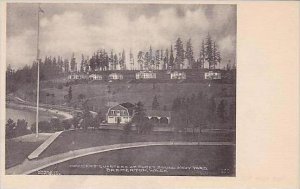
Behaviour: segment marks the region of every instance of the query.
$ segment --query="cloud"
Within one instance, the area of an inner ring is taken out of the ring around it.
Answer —
[[[82,54],[91,56],[93,52],[103,47],[108,50],[113,49],[117,52],[121,52],[124,48],[127,54],[131,48],[135,55],[138,50],[147,50],[151,44],[153,49],[163,49],[170,48],[171,42],[174,46],[177,37],[181,37],[185,44],[188,39],[192,37],[195,57],[197,57],[201,41],[213,27],[220,29],[224,23],[225,14],[231,14],[230,10],[223,11],[221,17],[218,11],[214,9],[216,16],[215,20],[210,20],[205,13],[203,9],[199,8],[194,10],[186,9],[184,16],[179,16],[174,7],[162,9],[156,14],[149,17],[142,14],[131,19],[125,9],[110,9],[104,10],[99,17],[92,22],[89,22],[82,12],[76,11],[67,11],[47,17],[41,18],[41,35],[40,40],[41,56],[62,56],[66,58],[70,58],[73,52],[79,60]],[[31,30],[17,36],[13,36],[8,43],[11,49],[8,54],[9,62],[14,65],[22,65],[31,63],[35,53],[35,46],[30,43],[27,44],[28,40],[35,39],[34,34]],[[221,53],[227,53],[235,50],[232,44],[233,37],[231,38],[225,38],[220,41],[219,45],[221,49]],[[17,52],[20,56],[14,56]]]
[[[220,50],[225,53],[230,53],[234,52],[235,48],[235,38],[233,36],[229,35],[220,40],[218,44],[219,44]]]
[[[32,64],[36,57],[36,51],[32,50],[35,45],[35,41],[31,40],[36,36],[36,32],[32,30],[26,30],[26,31],[19,35],[14,36],[7,39],[7,62],[13,66],[18,68],[23,67],[23,66]]]

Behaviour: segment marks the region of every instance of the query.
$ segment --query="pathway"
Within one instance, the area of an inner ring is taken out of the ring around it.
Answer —
[[[110,145],[81,149],[60,154],[59,154],[41,159],[31,160],[26,159],[22,164],[16,166],[6,170],[6,174],[10,175],[19,174],[30,174],[37,171],[56,164],[60,163],[77,158],[98,153],[123,149],[142,147],[150,146],[175,145],[211,145],[224,146],[229,145],[234,146],[235,144],[231,142],[176,142],[138,142],[134,143],[127,143]]]

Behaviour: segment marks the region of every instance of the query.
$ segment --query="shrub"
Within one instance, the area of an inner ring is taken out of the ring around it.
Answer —
[[[25,119],[20,120],[19,118],[17,121],[16,129],[15,132],[16,132],[16,136],[20,136],[25,135],[30,133],[30,132],[27,128],[28,124],[29,123],[25,121]]]
[[[51,128],[51,124],[47,121],[40,121],[39,124],[39,132],[43,132],[48,133],[46,132],[51,132],[54,130]],[[36,132],[36,123],[33,123],[31,126],[31,130],[32,132]]]
[[[61,123],[62,127],[66,130],[69,130],[71,128],[71,124],[70,120],[63,120]]]
[[[50,122],[51,128],[53,131],[60,131],[64,130],[63,126],[61,124],[59,119],[57,118],[52,118]]]
[[[6,125],[5,124],[6,130],[6,135],[5,135],[7,139],[15,137],[15,134],[16,124],[12,119],[8,119]]]

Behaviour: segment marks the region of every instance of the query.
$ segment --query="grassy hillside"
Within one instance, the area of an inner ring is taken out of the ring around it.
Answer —
[[[222,84],[212,83],[210,86],[206,83],[155,83],[157,84],[149,83],[119,83],[95,83],[72,85],[72,96],[71,104],[78,107],[80,103],[78,96],[81,94],[85,96],[84,100],[88,99],[88,105],[95,109],[93,110],[104,109],[108,101],[121,103],[124,102],[130,102],[135,103],[139,101],[143,102],[146,108],[150,108],[154,97],[156,95],[161,108],[165,106],[169,109],[171,108],[173,101],[177,96],[183,97],[190,96],[193,94],[197,95],[200,92],[209,96],[214,95],[219,96],[223,92],[227,93],[227,95],[234,96],[235,94],[235,86],[231,84]],[[41,92],[41,102],[46,103],[61,104],[65,103],[64,96],[68,94],[69,87],[63,87],[62,89],[52,88],[44,88]],[[51,95],[46,96],[46,94],[55,94]]]

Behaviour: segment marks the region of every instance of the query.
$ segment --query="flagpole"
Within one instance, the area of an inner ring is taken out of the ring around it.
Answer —
[[[39,65],[40,61],[39,56],[39,35],[40,19],[40,4],[38,4],[38,9],[37,13],[38,18],[37,29],[37,54],[36,58],[37,64],[37,98],[36,105],[37,103],[36,112],[36,137],[38,138],[39,134],[38,125],[39,127],[38,121],[39,123],[39,78],[40,80],[39,71],[40,73],[39,69]]]

